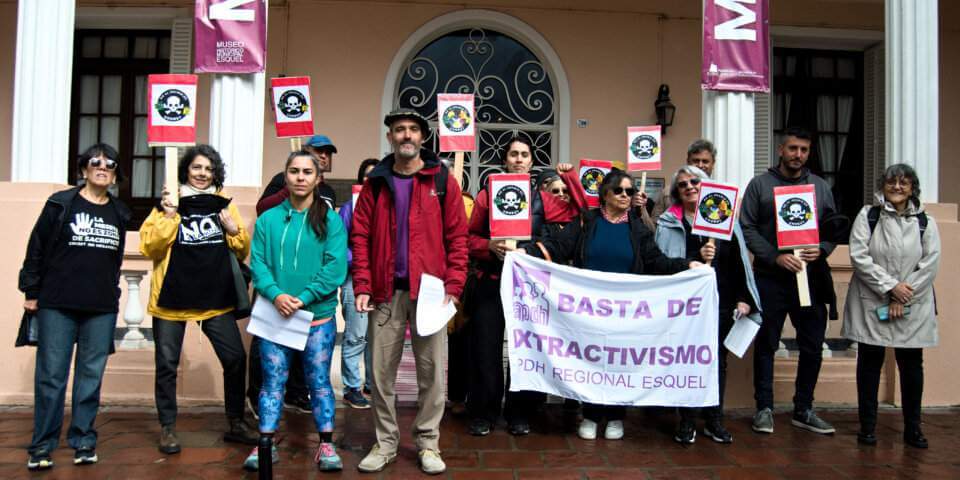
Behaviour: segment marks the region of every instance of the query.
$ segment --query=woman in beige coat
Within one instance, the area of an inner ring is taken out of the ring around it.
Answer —
[[[937,346],[938,339],[935,300],[933,285],[939,266],[940,242],[937,226],[933,218],[924,212],[920,200],[920,188],[916,172],[909,165],[897,164],[887,168],[880,183],[875,206],[864,206],[853,223],[849,247],[854,272],[846,300],[843,325],[843,336],[858,343],[857,382],[860,428],[857,441],[868,446],[877,443],[874,433],[877,417],[879,380],[886,347],[894,347],[899,372],[903,405],[904,443],[919,448],[927,448],[928,444],[920,429],[923,382],[922,348]]]

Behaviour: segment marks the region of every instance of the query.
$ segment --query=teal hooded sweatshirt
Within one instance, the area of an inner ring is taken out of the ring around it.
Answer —
[[[258,294],[273,302],[277,296],[284,293],[298,298],[304,305],[303,309],[312,312],[317,319],[333,317],[338,303],[337,292],[347,275],[347,234],[341,219],[333,209],[327,210],[326,221],[327,230],[325,239],[318,238],[308,219],[307,210],[301,211],[294,210],[288,199],[279,205],[263,213],[256,222],[251,253],[251,266],[254,288]]]

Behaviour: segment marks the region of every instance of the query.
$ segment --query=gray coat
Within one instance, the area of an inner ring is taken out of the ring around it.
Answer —
[[[871,345],[913,348],[932,347],[938,344],[938,335],[934,301],[933,283],[939,267],[940,241],[937,225],[933,218],[927,213],[928,224],[921,240],[917,214],[923,210],[911,204],[901,216],[892,205],[884,201],[882,195],[878,194],[875,203],[882,206],[880,216],[872,236],[867,217],[870,206],[864,206],[853,223],[849,246],[851,261],[854,271],[846,299],[843,322],[843,336],[850,340]],[[905,282],[914,288],[909,315],[897,320],[879,321],[876,309],[890,302],[889,291],[900,282]]]

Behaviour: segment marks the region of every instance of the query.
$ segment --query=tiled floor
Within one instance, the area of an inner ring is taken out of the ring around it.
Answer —
[[[656,479],[665,478],[768,479],[887,478],[960,479],[960,409],[926,410],[924,430],[932,446],[928,451],[919,450],[903,445],[899,411],[882,412],[878,446],[858,447],[854,436],[857,428],[856,412],[850,410],[824,411],[821,416],[834,423],[839,432],[834,436],[821,436],[791,428],[787,414],[776,415],[776,432],[772,435],[756,435],[749,430],[749,411],[733,412],[727,422],[736,439],[733,445],[719,446],[699,436],[695,445],[685,448],[672,442],[673,413],[632,410],[626,422],[626,437],[621,441],[584,441],[577,438],[570,423],[565,426],[560,408],[551,406],[533,423],[535,433],[527,437],[510,437],[501,427],[484,439],[465,434],[466,421],[458,418],[444,419],[440,443],[449,469],[443,479]],[[23,409],[0,410],[0,479],[38,478],[53,479],[215,479],[258,478],[239,467],[250,447],[224,444],[220,438],[225,422],[220,413],[206,409],[201,413],[181,413],[178,428],[185,450],[169,457],[156,451],[159,428],[151,411],[107,411],[98,416],[100,464],[83,467],[72,466],[72,451],[63,447],[53,455],[57,466],[49,472],[30,474],[25,468],[25,445],[29,442],[32,426],[31,411]],[[312,461],[317,442],[309,415],[287,413],[282,429],[281,462],[274,467],[275,479],[365,478],[372,479],[425,477],[417,471],[415,451],[409,433],[415,411],[411,408],[401,408],[403,435],[400,458],[381,474],[363,475],[354,469],[374,439],[369,411],[341,409],[337,412],[338,431],[335,437],[346,468],[342,473],[326,474],[318,472]]]

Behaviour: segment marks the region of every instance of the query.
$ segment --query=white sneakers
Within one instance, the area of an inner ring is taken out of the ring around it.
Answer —
[[[592,440],[596,439],[597,433],[597,423],[588,419],[583,419],[578,428],[578,435],[581,439],[588,440]]]
[[[619,440],[623,438],[624,434],[623,422],[619,420],[608,421],[606,426],[604,434],[604,438],[608,440]]]
[[[623,422],[619,420],[613,420],[607,422],[604,432],[604,438],[608,440],[619,440],[623,438],[624,432]],[[598,427],[597,423],[588,419],[584,419],[579,425],[577,433],[580,438],[586,440],[593,440],[597,438],[597,431]]]
[[[418,456],[421,470],[426,474],[431,475],[436,475],[442,473],[446,470],[446,466],[438,452],[433,450],[424,449],[419,452]]]
[[[363,459],[357,467],[360,472],[370,473],[382,471],[387,465],[396,459],[396,453],[388,454],[381,452],[379,445],[374,445],[368,454]],[[419,452],[419,462],[421,470],[425,473],[431,475],[436,475],[445,472],[446,466],[438,452],[434,450],[424,449]]]
[[[396,457],[396,453],[390,454],[381,453],[379,445],[377,443],[358,465],[358,470],[362,472],[369,473],[378,472],[384,469],[390,462],[394,461]]]

